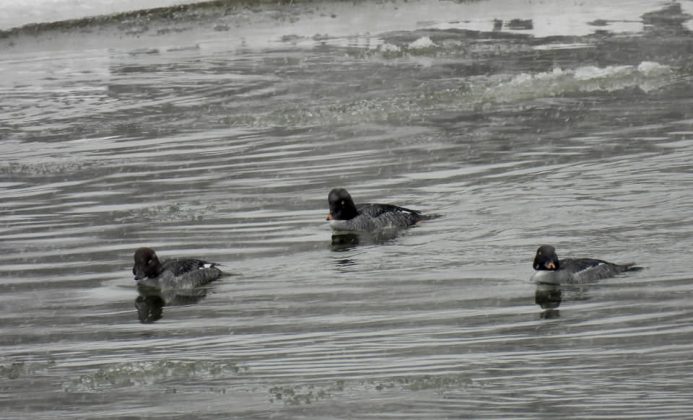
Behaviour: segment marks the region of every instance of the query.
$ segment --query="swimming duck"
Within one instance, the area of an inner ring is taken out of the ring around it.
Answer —
[[[362,204],[356,205],[347,190],[342,188],[336,188],[331,190],[328,196],[329,212],[327,219],[334,231],[365,232],[375,232],[391,228],[404,228],[415,224],[420,221],[428,218],[417,211],[389,204]]]
[[[221,278],[222,272],[217,268],[217,264],[195,259],[175,259],[160,261],[153,249],[144,247],[136,250],[134,258],[133,274],[139,285],[164,289],[191,289]]]
[[[638,270],[642,268],[635,266],[635,263],[619,264],[611,263],[603,260],[588,258],[583,258],[573,259],[571,258],[559,259],[553,246],[547,245],[539,247],[534,258],[533,267],[536,271],[530,279],[537,283],[556,284],[586,282],[612,277],[622,272]]]

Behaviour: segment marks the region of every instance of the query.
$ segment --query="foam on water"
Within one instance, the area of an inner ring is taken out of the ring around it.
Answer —
[[[83,375],[78,378],[65,383],[63,387],[66,392],[98,392],[119,387],[151,389],[152,385],[171,380],[186,381],[201,381],[216,377],[237,374],[243,370],[232,362],[197,360],[159,360],[151,361],[124,362],[117,364],[112,364],[98,369],[95,373]]]
[[[636,87],[646,93],[652,91],[663,88],[678,81],[671,67],[654,62],[643,62],[636,66],[629,65],[600,67],[594,66],[583,66],[572,69],[564,69],[557,67],[549,72],[541,72],[532,74],[524,73],[514,76],[509,81],[500,81],[498,85],[486,89],[486,98],[499,102],[507,102],[565,95],[582,92],[603,92],[607,93]]]

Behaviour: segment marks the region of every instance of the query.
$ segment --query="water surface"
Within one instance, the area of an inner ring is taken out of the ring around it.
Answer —
[[[6,31],[0,39],[0,151],[0,187],[3,197],[0,207],[0,396],[3,418],[237,417],[246,418],[650,417],[685,418],[693,411],[691,246],[693,229],[693,101],[688,4],[627,1],[600,8],[590,4],[520,8],[516,2],[413,2],[377,4],[310,3],[281,6],[195,8],[174,18],[154,14],[145,22],[128,15],[93,22]],[[153,246],[161,257],[203,257],[223,264],[228,276],[193,295],[142,301],[131,278],[132,254],[138,246]],[[356,202],[388,202],[443,215],[393,237],[334,239],[325,220],[328,191],[337,186],[348,188]],[[549,289],[529,282],[534,251],[543,243],[555,244],[560,256],[587,256],[640,264],[645,270],[592,284]],[[156,312],[142,324],[136,306]]]

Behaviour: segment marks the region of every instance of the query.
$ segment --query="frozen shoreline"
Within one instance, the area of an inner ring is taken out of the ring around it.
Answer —
[[[56,14],[51,8],[40,7],[49,3],[37,2],[36,18],[32,23],[19,19],[19,12],[9,8],[0,19],[0,41],[4,38],[11,44],[25,37],[40,39],[52,37],[58,31],[78,38],[86,33],[92,35],[102,30],[114,31],[118,38],[160,38],[171,33],[183,33],[193,30],[226,32],[238,38],[237,44],[245,48],[263,47],[281,40],[291,38],[299,42],[313,43],[317,39],[352,37],[370,38],[375,34],[397,31],[429,29],[436,30],[466,30],[488,32],[494,31],[528,35],[540,38],[556,36],[583,36],[600,32],[619,33],[635,33],[644,30],[643,15],[658,9],[659,5],[643,0],[622,0],[605,8],[596,0],[581,2],[563,1],[537,6],[530,0],[515,1],[497,0],[458,3],[446,1],[432,2],[426,1],[374,3],[366,2],[356,4],[330,1],[302,1],[283,4],[259,2],[251,7],[248,3],[233,1],[218,1],[180,4],[175,0],[153,0],[148,4],[150,8],[141,10],[102,8],[98,5],[86,9],[80,5]],[[693,4],[681,3],[681,16],[693,14]],[[72,3],[64,0],[62,6],[51,3],[51,7],[69,7]],[[683,25],[690,28],[690,20]],[[83,43],[89,40],[74,40]]]

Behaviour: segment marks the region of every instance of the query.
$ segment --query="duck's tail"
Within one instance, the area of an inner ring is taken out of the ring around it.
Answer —
[[[633,262],[629,262],[631,263],[620,264],[619,266],[624,272],[627,271],[640,271],[644,269],[644,267],[638,266]]]
[[[419,217],[417,223],[419,223],[423,221],[427,221],[432,220],[443,217],[443,215],[441,214],[420,214],[419,212]]]

